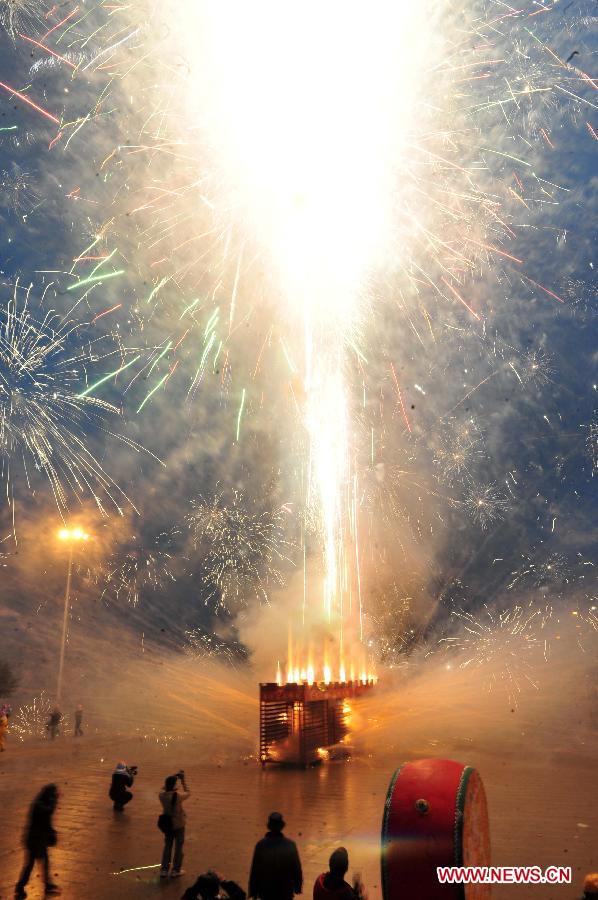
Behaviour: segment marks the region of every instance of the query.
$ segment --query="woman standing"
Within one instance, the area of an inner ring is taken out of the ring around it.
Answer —
[[[165,878],[169,875],[172,853],[174,845],[174,856],[171,877],[178,877],[184,874],[182,868],[186,816],[183,804],[190,795],[185,779],[185,772],[181,771],[176,775],[168,776],[165,780],[164,790],[160,792],[159,797],[163,811],[163,816],[170,820],[167,827],[164,831],[164,847],[161,865],[160,877]],[[179,779],[184,790],[177,792],[176,785]]]

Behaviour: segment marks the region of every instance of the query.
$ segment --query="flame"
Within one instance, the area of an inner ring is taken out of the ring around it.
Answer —
[[[286,671],[286,683],[305,684],[311,685],[321,683],[328,685],[332,683],[347,684],[348,680],[357,682],[364,685],[376,684],[378,679],[374,672],[363,669],[356,680],[355,669],[351,664],[349,671],[351,679],[347,679],[347,670],[344,664],[340,664],[337,670],[326,661],[321,667],[317,667],[310,663],[306,665],[289,666]],[[276,683],[279,687],[283,685],[281,664],[279,660],[277,666]]]

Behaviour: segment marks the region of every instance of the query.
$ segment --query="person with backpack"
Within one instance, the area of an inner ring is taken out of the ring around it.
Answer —
[[[158,820],[158,826],[164,835],[164,846],[161,863],[160,878],[166,878],[170,875],[175,878],[185,874],[182,868],[183,856],[183,848],[185,836],[186,815],[183,805],[190,795],[185,779],[185,774],[182,770],[175,775],[168,776],[165,780],[164,789],[160,792],[159,797],[163,811]],[[177,780],[181,783],[182,791],[176,790]],[[172,863],[172,871],[170,871],[171,859]],[[172,859],[173,854],[174,846],[174,859]]]
[[[50,880],[48,848],[57,845],[57,836],[52,824],[52,818],[59,799],[59,792],[55,784],[47,784],[39,793],[31,806],[27,825],[24,835],[24,844],[27,854],[24,867],[15,888],[15,898],[27,898],[25,888],[30,878],[36,860],[41,860],[43,867],[43,872],[46,896],[61,894],[60,889]]]

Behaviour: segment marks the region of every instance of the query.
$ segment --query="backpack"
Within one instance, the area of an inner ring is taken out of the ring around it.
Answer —
[[[169,836],[174,832],[172,814],[173,813],[163,813],[159,815],[157,822],[157,827],[164,835]],[[172,805],[171,809],[174,810],[177,795],[175,791],[172,801]]]

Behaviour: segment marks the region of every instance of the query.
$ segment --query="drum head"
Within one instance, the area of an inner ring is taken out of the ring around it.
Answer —
[[[490,842],[486,797],[482,781],[476,770],[450,760],[429,759],[406,763],[395,771],[388,790],[382,825],[382,880],[384,900],[487,900],[490,896],[490,885],[439,884],[437,866],[467,866],[490,865]]]

